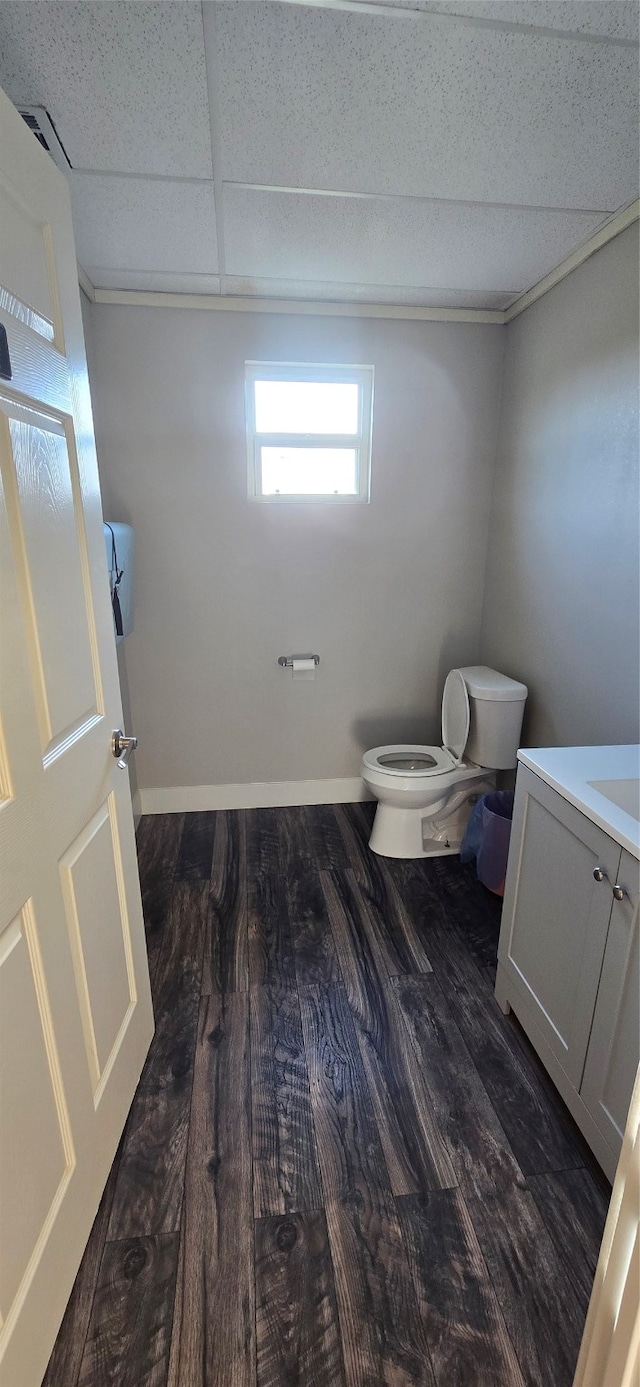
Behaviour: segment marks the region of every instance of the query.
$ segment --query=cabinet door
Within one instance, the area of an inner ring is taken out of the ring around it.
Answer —
[[[520,766],[518,772],[512,841],[508,867],[499,954],[500,963],[535,1020],[537,1026],[575,1088],[580,1087],[612,905],[611,882],[615,881],[621,849],[601,830],[526,767]],[[605,873],[601,882],[594,879],[595,868]],[[512,999],[518,1014],[517,996]]]
[[[580,1096],[608,1143],[617,1154],[620,1150],[636,1072],[640,1058],[640,933],[638,893],[638,864],[627,852],[623,851],[616,881],[625,889],[624,899],[614,901]]]

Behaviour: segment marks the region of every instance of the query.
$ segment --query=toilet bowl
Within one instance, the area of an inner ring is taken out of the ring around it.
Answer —
[[[369,847],[378,854],[398,858],[441,856],[458,852],[470,810],[477,797],[495,788],[497,770],[515,767],[527,687],[483,665],[451,670],[445,682],[442,704],[442,747],[398,743],[374,748],[364,754],[361,769],[362,780],[378,801]]]

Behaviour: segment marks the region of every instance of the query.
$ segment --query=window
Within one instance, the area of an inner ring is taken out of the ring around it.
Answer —
[[[339,502],[369,501],[369,475],[373,390],[373,367],[296,365],[250,362],[246,364],[246,396],[249,497],[271,503],[296,500]]]

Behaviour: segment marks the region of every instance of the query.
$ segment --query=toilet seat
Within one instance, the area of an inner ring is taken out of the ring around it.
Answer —
[[[363,759],[363,766],[392,777],[419,778],[441,775],[456,768],[459,764],[448,750],[442,747],[408,744],[393,744],[375,748],[365,753]]]
[[[464,769],[462,758],[469,734],[470,708],[467,688],[464,678],[458,668],[449,672],[445,683],[442,702],[442,731],[443,743],[442,747],[406,744],[395,744],[374,748],[364,754],[363,765],[370,770],[393,777],[422,778],[441,775],[456,769]]]
[[[470,723],[470,708],[468,690],[464,677],[459,669],[454,669],[449,672],[445,681],[442,700],[441,721],[443,747],[447,749],[452,757],[455,765],[460,764],[468,740]]]

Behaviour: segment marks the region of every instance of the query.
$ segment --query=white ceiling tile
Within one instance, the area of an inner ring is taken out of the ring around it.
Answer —
[[[192,294],[220,295],[220,281],[218,276],[199,274],[176,274],[172,272],[158,272],[111,270],[101,267],[83,266],[94,288],[131,291]]]
[[[248,1],[219,5],[217,18],[220,121],[224,177],[231,181],[353,191],[383,192],[543,206],[616,210],[635,196],[637,185],[637,55],[633,48],[446,22],[436,15],[400,18]]]
[[[215,243],[213,184],[204,183],[71,173],[69,177],[71,188],[74,226],[78,259],[91,277],[90,266],[119,270],[216,274],[218,269]]]
[[[545,27],[563,31],[634,40],[638,39],[640,10],[635,0],[371,0],[374,4],[379,3],[399,7],[507,22],[535,27]]]
[[[513,291],[505,293],[469,291],[433,290],[393,285],[352,284],[348,285],[312,280],[288,280],[226,275],[226,288],[228,295],[238,296],[297,299],[355,303],[380,304],[440,308],[465,308],[502,310],[514,299]]]
[[[111,171],[164,174],[188,177],[211,177],[211,151],[201,7],[192,0],[170,0],[166,3],[147,3],[143,0],[100,0],[100,4],[79,0],[41,1],[5,0],[0,5],[0,83],[13,101],[46,106],[73,167]]]
[[[593,213],[533,211],[426,202],[418,200],[335,197],[283,192],[269,193],[226,186],[224,190],[224,226],[228,274],[287,280],[325,280],[338,284],[401,285],[432,289],[519,292],[539,280],[597,228],[603,218]]]

